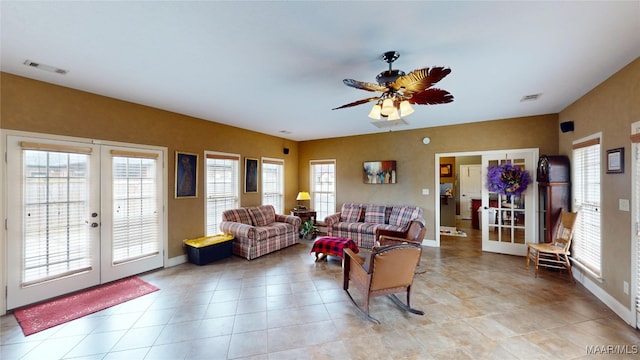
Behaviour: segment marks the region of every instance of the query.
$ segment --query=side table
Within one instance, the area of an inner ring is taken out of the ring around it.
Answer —
[[[316,211],[312,210],[294,210],[296,209],[292,210],[290,214],[294,216],[297,216],[304,220],[305,219],[309,219],[313,220],[314,227],[316,225],[317,225],[316,217],[317,215]]]

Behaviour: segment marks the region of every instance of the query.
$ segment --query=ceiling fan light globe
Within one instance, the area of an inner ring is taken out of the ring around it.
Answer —
[[[388,115],[388,119],[389,121],[398,120],[400,119],[400,114],[398,110],[394,108],[394,111],[390,114]]]
[[[403,117],[412,114],[414,111],[410,104],[407,100],[405,100],[400,103],[400,112]]]
[[[368,116],[370,118],[376,120],[380,120],[381,118],[381,107],[379,104],[375,104],[377,105],[374,105],[371,111]]]
[[[383,101],[383,102],[381,110],[381,114],[387,116],[388,116],[392,113],[397,110],[394,105],[393,100],[389,98],[388,98]]]

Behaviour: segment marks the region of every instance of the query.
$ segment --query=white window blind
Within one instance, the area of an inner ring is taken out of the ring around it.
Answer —
[[[322,220],[327,216],[336,212],[336,190],[335,183],[336,177],[335,160],[310,160],[311,188],[311,204],[317,214],[317,219]]]
[[[220,233],[219,226],[221,222],[223,211],[239,207],[239,172],[240,156],[231,154],[215,153],[206,152],[206,207],[205,211],[206,221],[206,235],[209,236]]]
[[[600,137],[575,143],[573,147],[573,172],[574,176],[573,187],[574,209],[579,212],[576,229],[572,246],[573,250],[573,260],[590,270],[597,276],[601,277],[601,201],[600,192],[601,186],[600,181],[601,175],[601,154]]]
[[[130,152],[111,150],[112,161],[113,217],[112,240],[112,261],[114,265],[134,260],[159,253],[161,245],[159,230],[160,212],[158,205],[156,177],[158,155],[151,153]]]
[[[262,158],[262,205],[273,205],[275,209],[276,213],[282,214],[284,210],[284,160],[276,159]]]
[[[23,142],[23,203],[24,207],[23,218],[23,274],[22,285],[24,286],[84,271],[91,268],[89,233],[90,229],[86,222],[89,214],[89,179],[88,166],[90,149],[82,148],[47,148],[36,144]]]

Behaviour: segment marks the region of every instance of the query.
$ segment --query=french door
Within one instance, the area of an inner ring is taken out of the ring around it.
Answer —
[[[536,232],[535,202],[537,191],[535,180],[535,170],[538,154],[537,149],[527,149],[525,150],[513,150],[485,153],[482,157],[482,180],[483,184],[482,201],[482,250],[492,252],[522,256],[526,256],[526,241],[536,241],[535,230]],[[508,163],[529,171],[531,181],[526,191],[518,196],[506,196],[489,191],[487,187],[487,175],[489,166],[501,165]]]
[[[121,278],[163,266],[163,257],[165,217],[163,213],[164,151],[158,148],[100,145],[87,141],[11,135],[6,137],[7,157],[7,248],[8,252],[7,271],[7,310]]]

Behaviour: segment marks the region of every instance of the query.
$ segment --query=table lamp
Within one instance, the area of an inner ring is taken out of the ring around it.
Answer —
[[[297,201],[305,201],[310,200],[310,196],[309,192],[308,192],[303,191],[299,192],[296,198]],[[298,204],[298,210],[306,210],[307,208],[303,205]]]

